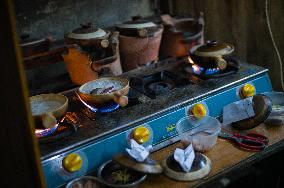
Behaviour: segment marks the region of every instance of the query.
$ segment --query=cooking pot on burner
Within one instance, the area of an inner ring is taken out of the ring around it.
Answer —
[[[197,64],[201,66],[201,67],[212,68],[216,68],[216,67],[222,70],[226,69],[228,63],[224,58],[230,55],[234,52],[234,47],[232,44],[219,42],[215,41],[207,41],[205,45],[203,45],[198,48],[190,55],[196,65]]]
[[[75,29],[64,37],[67,44],[67,51],[63,54],[63,58],[65,63],[71,79],[74,84],[81,85],[92,80],[94,80],[102,76],[110,76],[122,74],[122,70],[119,57],[118,43],[118,32],[111,33],[100,28],[95,28],[92,24],[88,23],[89,24],[82,24],[80,28]]]

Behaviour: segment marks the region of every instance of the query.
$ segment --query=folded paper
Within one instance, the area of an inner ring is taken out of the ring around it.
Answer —
[[[176,149],[174,153],[174,157],[175,161],[177,161],[180,165],[183,170],[183,171],[188,172],[190,171],[195,157],[195,154],[191,143],[185,150],[178,148]]]
[[[147,146],[146,148],[142,145],[138,144],[135,140],[131,139],[130,142],[130,147],[132,148],[126,148],[127,153],[134,159],[139,162],[142,162],[149,156],[150,152],[151,148],[152,150],[152,145]]]
[[[255,116],[255,115],[252,103],[252,97],[250,97],[227,105],[223,107],[223,125],[228,125],[228,124],[242,120]]]

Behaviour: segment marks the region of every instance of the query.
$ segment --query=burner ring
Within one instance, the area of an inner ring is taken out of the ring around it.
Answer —
[[[167,92],[172,89],[174,88],[174,87],[173,83],[172,83],[165,81],[160,81],[158,82],[154,82],[147,84],[147,86],[146,87],[152,91],[156,93],[163,93]]]

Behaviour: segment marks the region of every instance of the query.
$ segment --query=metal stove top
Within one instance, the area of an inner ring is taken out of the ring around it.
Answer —
[[[41,159],[45,160],[62,153],[75,148],[79,148],[87,143],[99,141],[135,126],[146,120],[150,120],[154,116],[160,116],[176,108],[179,108],[190,101],[197,100],[213,92],[221,91],[227,89],[243,82],[247,79],[255,77],[259,74],[263,74],[269,70],[257,66],[240,62],[239,65],[239,71],[234,74],[229,75],[215,79],[197,77],[196,75],[188,74],[184,69],[185,64],[183,60],[169,59],[149,66],[130,71],[121,76],[132,80],[130,84],[132,87],[130,93],[130,99],[129,104],[126,108],[121,108],[113,112],[101,114],[94,114],[87,112],[84,106],[80,104],[74,92],[76,89],[62,93],[69,98],[69,110],[75,113],[78,118],[77,124],[82,125],[74,134],[54,142],[40,144]],[[139,78],[149,78],[154,77],[162,82],[155,86],[151,81],[143,84],[150,90],[150,94],[140,89],[137,85],[133,84],[135,81],[139,83]],[[163,84],[165,80],[168,85]]]

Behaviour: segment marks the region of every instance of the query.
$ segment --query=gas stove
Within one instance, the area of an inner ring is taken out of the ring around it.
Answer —
[[[47,185],[47,187],[58,187],[63,185],[75,178],[84,175],[95,172],[102,163],[110,159],[116,154],[123,152],[128,145],[131,137],[135,139],[133,132],[137,131],[137,128],[142,127],[148,136],[144,140],[143,145],[153,145],[154,151],[178,141],[178,135],[175,129],[176,122],[187,115],[195,104],[203,104],[206,110],[206,114],[215,117],[221,116],[222,112],[223,106],[238,100],[242,97],[239,94],[244,84],[248,83],[254,86],[256,93],[260,93],[267,92],[272,90],[270,80],[267,74],[268,70],[257,66],[248,64],[237,59],[232,60],[234,64],[225,72],[216,72],[213,74],[198,74],[186,58],[176,59],[169,59],[125,73],[121,76],[130,79],[130,85],[129,102],[128,106],[113,111],[108,113],[94,113],[84,106],[78,99],[75,93],[76,89],[63,92],[69,99],[69,114],[74,120],[71,124],[74,129],[66,128],[71,133],[61,137],[57,130],[54,138],[51,137],[40,139],[40,147],[42,164]],[[70,154],[76,154],[78,163],[70,166],[65,166],[64,162]]]

